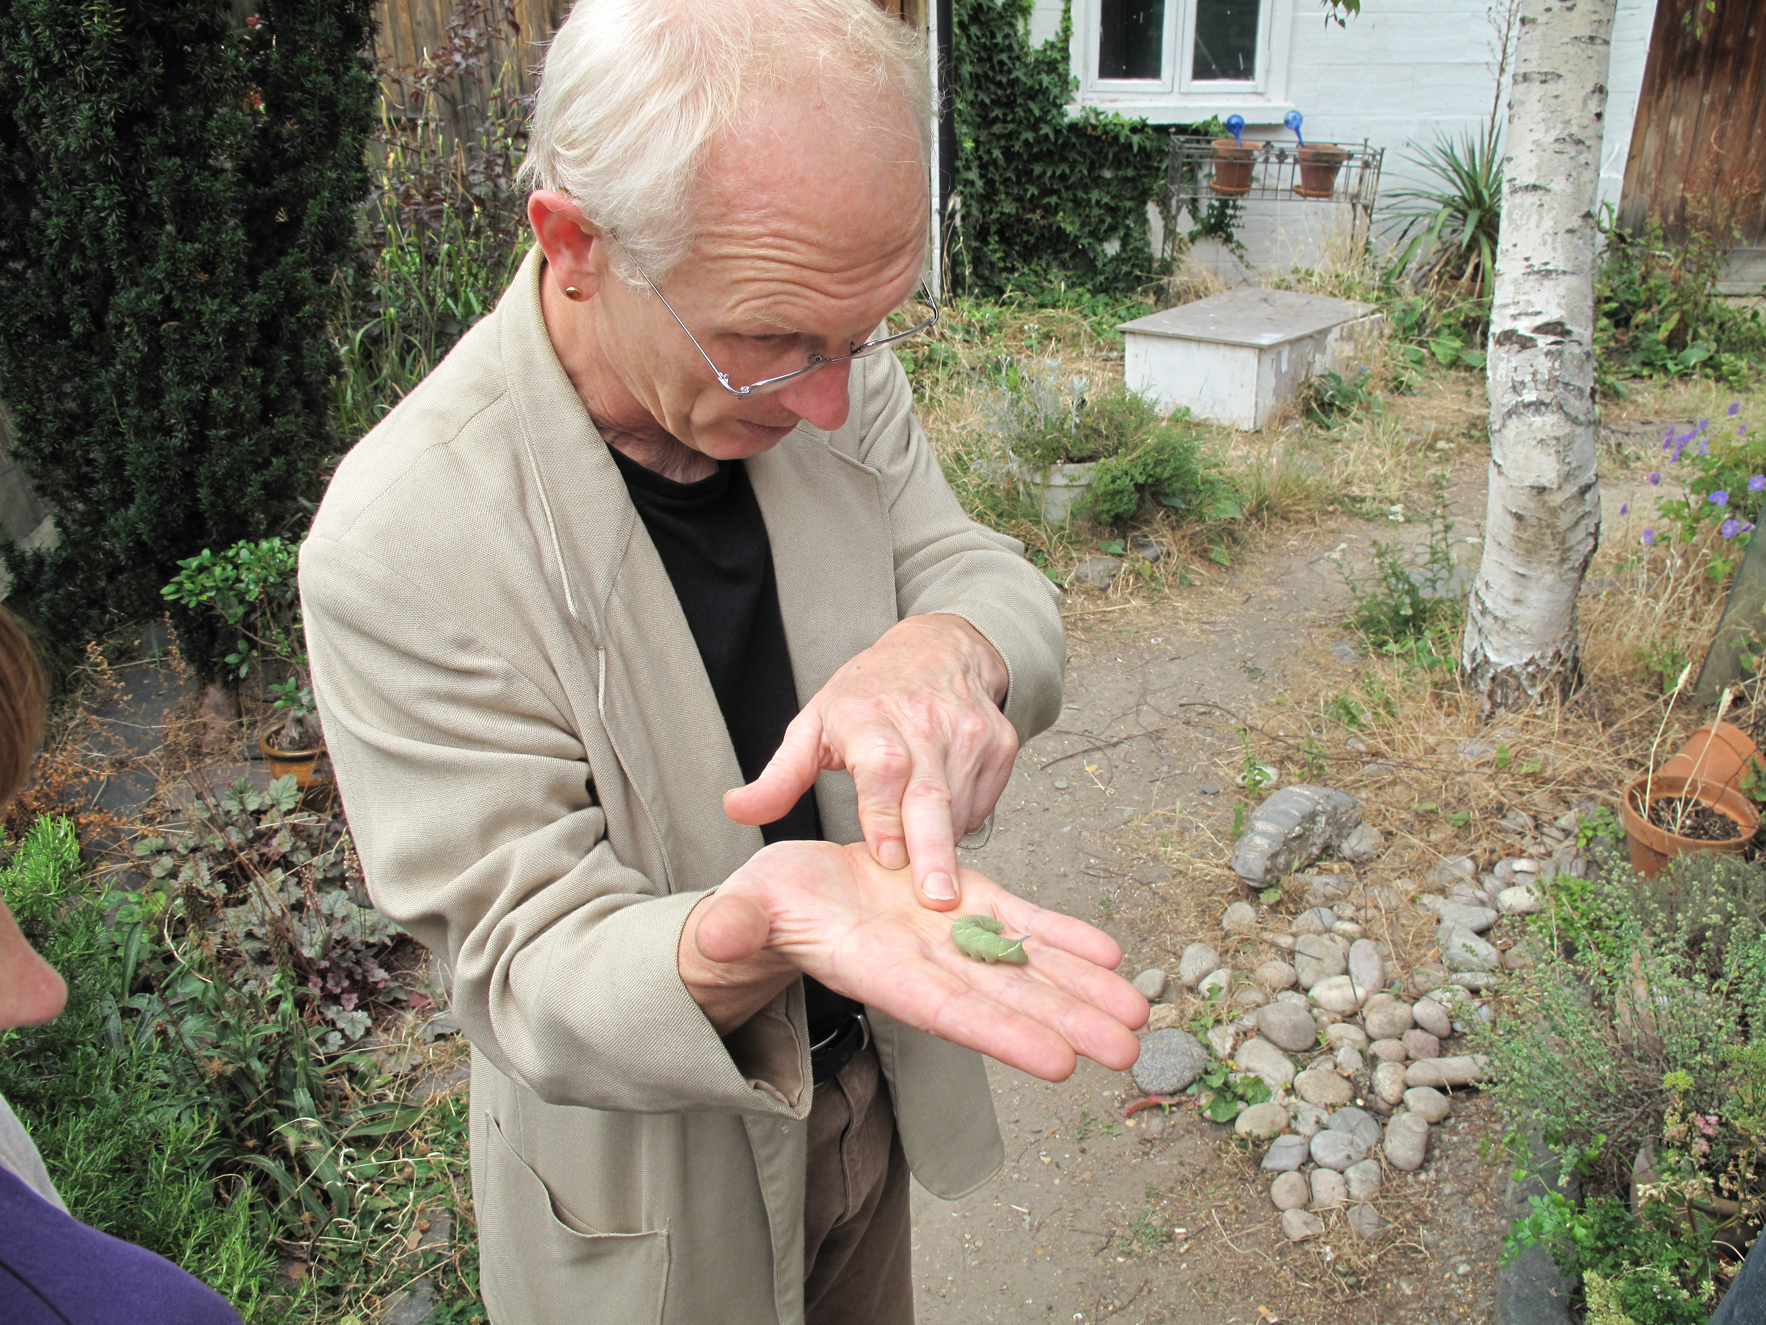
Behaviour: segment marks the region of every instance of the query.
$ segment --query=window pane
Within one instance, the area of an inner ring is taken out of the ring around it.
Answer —
[[[1195,39],[1191,78],[1197,80],[1255,81],[1256,61],[1261,0],[1195,0]]]
[[[1165,0],[1100,0],[1100,29],[1098,75],[1101,79],[1127,79],[1156,80],[1161,78]]]

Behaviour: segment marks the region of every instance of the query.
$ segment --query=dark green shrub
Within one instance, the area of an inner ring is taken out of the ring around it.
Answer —
[[[171,0],[152,6],[106,0],[8,0],[0,10],[0,268],[0,392],[18,424],[14,454],[55,513],[59,544],[50,550],[5,549],[13,601],[64,651],[112,623],[160,613],[160,590],[184,557],[297,526],[322,487],[324,460],[341,448],[329,415],[338,358],[331,336],[340,271],[353,261],[357,207],[369,188],[363,149],[376,95],[366,48],[372,36],[371,0],[267,0],[243,29],[219,0]],[[178,625],[196,639],[193,658],[207,665],[211,629],[180,609]]]
[[[1032,0],[956,0],[952,80],[957,144],[956,181],[960,219],[948,262],[952,287],[967,293],[998,293],[1015,286],[1071,281],[1096,292],[1127,292],[1146,282],[1154,272],[1146,207],[1160,196],[1169,152],[1167,133],[1146,123],[1089,108],[1076,117],[1069,115],[1071,8],[1065,10],[1060,34],[1036,48],[1026,37]]]

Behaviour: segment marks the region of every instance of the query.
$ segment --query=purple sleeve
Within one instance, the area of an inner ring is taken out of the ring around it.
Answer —
[[[126,1320],[133,1325],[241,1325],[240,1317],[220,1295],[166,1259],[80,1223],[39,1196],[10,1171],[0,1167],[0,1320],[12,1325],[109,1325]]]

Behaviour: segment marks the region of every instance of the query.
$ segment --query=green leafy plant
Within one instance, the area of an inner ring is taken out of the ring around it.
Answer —
[[[1590,1325],[1621,1325],[1704,1325],[1711,1312],[1716,1259],[1707,1221],[1678,1225],[1672,1212],[1659,1206],[1648,1207],[1641,1218],[1633,1216],[1622,1201],[1601,1195],[1579,1206],[1557,1191],[1531,1198],[1531,1213],[1514,1223],[1508,1238],[1511,1249],[1543,1244],[1564,1271],[1583,1276]]]
[[[1683,431],[1670,426],[1662,444],[1662,468],[1647,476],[1653,487],[1678,479],[1685,492],[1665,494],[1657,500],[1659,523],[1641,534],[1645,546],[1677,540],[1688,545],[1713,532],[1706,571],[1715,582],[1725,582],[1738,566],[1766,501],[1766,436],[1751,432],[1747,422],[1735,422],[1742,404],[1738,399],[1729,405],[1721,436],[1714,435],[1712,421],[1703,418]]]
[[[219,659],[225,676],[244,680],[268,658],[284,673],[267,683],[274,708],[286,721],[279,740],[286,749],[306,749],[319,740],[297,585],[298,546],[279,537],[238,543],[218,554],[208,549],[179,562],[179,574],[161,589],[164,598],[191,611],[206,613],[221,622],[224,632],[218,647],[228,650]]]
[[[1441,140],[1413,155],[1411,163],[1427,180],[1422,186],[1394,191],[1389,214],[1397,226],[1397,241],[1403,245],[1393,262],[1398,269],[1414,268],[1419,284],[1436,285],[1450,283],[1461,291],[1476,293],[1487,289],[1494,275],[1503,185],[1501,134],[1494,122],[1458,138]]]
[[[1330,427],[1343,418],[1361,410],[1376,414],[1381,408],[1381,401],[1371,382],[1368,368],[1363,366],[1347,377],[1333,370],[1327,370],[1308,380],[1304,392],[1305,410],[1310,417],[1323,426]]]
[[[1234,1072],[1224,1062],[1212,1061],[1185,1092],[1195,1097],[1202,1115],[1215,1123],[1230,1123],[1247,1107],[1268,1101],[1273,1096],[1268,1082],[1255,1074]]]
[[[1654,678],[1660,693],[1665,696],[1672,694],[1689,661],[1684,649],[1671,641],[1653,640],[1638,650],[1638,663],[1644,674]]]
[[[958,0],[953,15],[952,95],[956,135],[956,192],[961,201],[949,249],[950,285],[966,293],[993,293],[1068,280],[1100,293],[1135,289],[1149,280],[1153,266],[1147,208],[1160,194],[1169,151],[1168,136],[1160,128],[1088,107],[1076,115],[1069,113],[1072,12],[1064,9],[1059,34],[1037,47],[1026,37],[1032,0]]]
[[[342,443],[330,413],[341,274],[354,261],[357,207],[369,189],[365,147],[374,105],[370,0],[292,0],[239,23],[232,9],[199,0],[137,5],[27,0],[0,13],[0,102],[12,109],[0,154],[0,390],[17,428],[10,452],[56,515],[54,547],[2,549],[12,578],[9,603],[41,626],[45,642],[67,655],[116,622],[160,615],[160,590],[180,561],[203,549],[274,535],[305,518]],[[193,662],[210,665],[211,621],[174,605],[173,615]]]
[[[1437,501],[1427,517],[1428,533],[1419,558],[1409,564],[1399,543],[1375,540],[1372,549],[1374,568],[1370,578],[1360,578],[1339,558],[1340,570],[1354,606],[1348,624],[1358,631],[1369,646],[1377,648],[1421,642],[1434,644],[1431,633],[1439,628],[1450,629],[1463,619],[1464,599],[1452,553],[1454,526],[1448,515],[1445,474],[1437,477]]]

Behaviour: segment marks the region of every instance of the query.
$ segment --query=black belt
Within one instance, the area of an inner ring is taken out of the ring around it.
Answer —
[[[813,1084],[819,1085],[834,1078],[869,1041],[868,1023],[862,1014],[853,1014],[839,1027],[819,1042],[812,1045],[810,1051]]]

